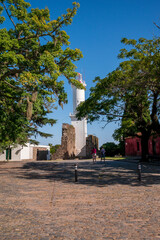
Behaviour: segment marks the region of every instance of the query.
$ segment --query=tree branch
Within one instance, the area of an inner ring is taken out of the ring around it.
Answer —
[[[61,27],[65,22],[65,20],[68,20],[72,17],[69,16],[68,18],[64,19],[60,22],[59,23],[50,33],[44,34],[39,35],[37,34],[27,37],[20,38],[19,40],[29,39],[37,37],[39,38],[40,37],[51,36],[52,38],[52,34],[57,31],[57,29]]]
[[[11,19],[11,15],[9,13],[7,8],[5,4],[3,2],[3,5],[5,9],[7,14],[14,26],[16,29],[16,26],[12,18]]]
[[[28,37],[24,37],[17,39],[20,40],[28,40],[29,39],[42,37],[47,36],[51,36],[51,33],[49,33],[38,35],[36,32],[36,34]]]
[[[9,69],[9,71],[8,71],[1,76],[0,79],[1,81],[5,79],[5,77],[12,76],[16,76],[17,73],[22,73],[24,69]]]
[[[159,29],[160,29],[160,25],[159,27],[155,22],[153,22],[155,26]]]
[[[5,80],[3,81],[8,85],[13,88],[18,88],[16,87]]]

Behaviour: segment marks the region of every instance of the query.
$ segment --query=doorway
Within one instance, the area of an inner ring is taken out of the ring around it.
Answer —
[[[11,160],[11,148],[7,148],[6,151],[6,160]]]

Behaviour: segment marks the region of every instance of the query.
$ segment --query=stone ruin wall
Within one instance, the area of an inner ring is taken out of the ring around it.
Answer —
[[[88,158],[92,158],[92,156],[91,152],[94,146],[97,150],[98,152],[99,146],[99,142],[98,137],[91,135],[89,135],[86,139],[86,157]]]
[[[75,136],[75,128],[71,125],[64,123],[62,126],[62,131],[61,144],[60,146],[54,154],[52,154],[51,158],[52,160],[61,159],[74,159],[75,157]],[[83,158],[92,158],[91,152],[93,147],[96,147],[97,151],[99,148],[99,141],[97,137],[92,135],[89,135],[86,139],[86,157]]]
[[[75,157],[75,128],[71,125],[64,123],[63,122],[62,129],[61,145],[54,154],[52,154],[51,158],[52,160],[59,159],[71,159]]]

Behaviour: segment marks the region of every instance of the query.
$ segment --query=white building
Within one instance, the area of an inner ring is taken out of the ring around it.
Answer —
[[[72,125],[74,126],[75,130],[76,137],[75,138],[76,156],[82,156],[82,157],[86,156],[86,146],[87,128],[87,121],[85,118],[81,120],[77,120],[76,115],[76,109],[79,104],[84,101],[85,101],[85,90],[83,89],[79,89],[72,85],[73,93],[73,114],[70,114],[71,122]],[[82,78],[82,74],[79,73],[78,75],[78,79],[85,87],[86,85]]]
[[[2,152],[0,152],[0,161],[4,161],[7,160],[9,153],[9,160],[15,161],[28,160],[33,160],[31,159],[37,160],[33,158],[38,156],[35,156],[34,155],[34,151],[36,151],[36,155],[37,155],[37,149],[46,149],[48,150],[47,159],[48,161],[50,158],[50,146],[38,145],[33,145],[29,143],[27,143],[26,146],[22,146],[18,145],[16,148],[12,148],[9,150],[5,150]]]

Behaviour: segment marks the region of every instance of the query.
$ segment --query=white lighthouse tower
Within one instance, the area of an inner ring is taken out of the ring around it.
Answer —
[[[76,109],[79,104],[84,101],[85,101],[85,90],[83,89],[79,89],[72,85],[73,93],[73,114],[70,114],[71,122],[75,129],[75,134],[76,134],[75,138],[76,156],[82,157],[86,156],[86,146],[87,128],[87,121],[85,118],[81,120],[77,120],[76,115]],[[81,82],[85,87],[86,85],[82,78],[82,74],[78,73],[78,78],[79,82]]]

